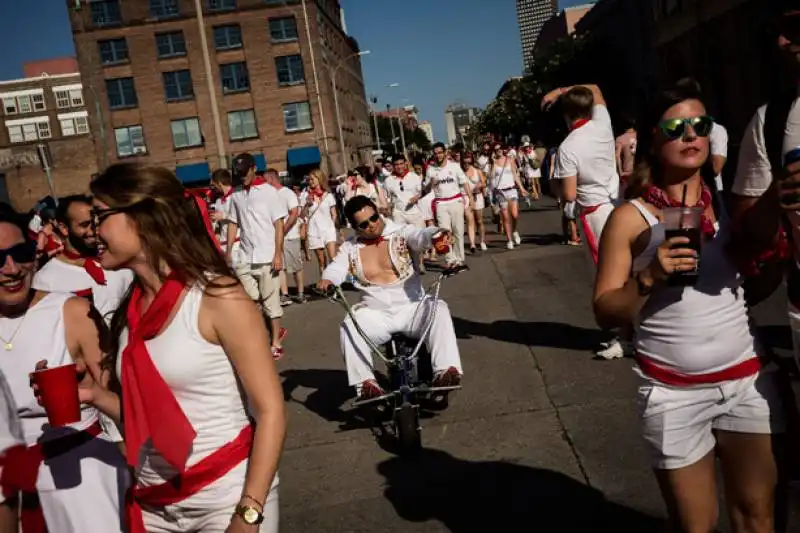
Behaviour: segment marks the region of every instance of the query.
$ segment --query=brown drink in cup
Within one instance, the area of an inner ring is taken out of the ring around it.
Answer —
[[[684,237],[688,239],[688,243],[676,245],[680,248],[686,248],[694,250],[699,258],[701,247],[701,230],[703,209],[699,207],[670,207],[662,209],[663,222],[665,226],[665,239],[670,239],[676,237]],[[675,286],[692,286],[696,284],[699,273],[699,259],[697,266],[693,271],[673,272],[668,279],[668,285]]]

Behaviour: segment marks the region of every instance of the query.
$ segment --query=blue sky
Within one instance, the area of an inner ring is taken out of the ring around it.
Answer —
[[[362,61],[368,95],[377,95],[380,107],[414,104],[420,109],[420,119],[432,121],[437,138],[444,137],[444,108],[449,104],[458,101],[475,106],[483,107],[493,98],[503,81],[520,73],[522,63],[514,0],[339,0],[345,12],[348,32],[358,40],[362,49],[372,51]],[[21,77],[23,62],[75,54],[64,0],[3,0],[0,30],[0,80]],[[586,0],[560,0],[561,8],[586,2]],[[399,88],[385,88],[389,83],[400,83]]]

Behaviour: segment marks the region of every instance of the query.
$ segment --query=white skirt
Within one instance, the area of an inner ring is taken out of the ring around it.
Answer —
[[[335,227],[326,227],[319,233],[313,233],[309,232],[308,239],[308,246],[309,250],[324,249],[328,243],[335,243],[338,241]]]

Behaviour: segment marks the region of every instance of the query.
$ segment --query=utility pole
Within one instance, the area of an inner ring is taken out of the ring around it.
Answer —
[[[98,94],[94,86],[93,79],[94,72],[92,59],[93,57],[92,51],[87,50],[85,41],[81,47],[82,56],[85,58],[88,74],[86,77],[87,87],[92,95],[98,126],[98,134],[100,138],[102,165],[101,171],[108,167],[108,142],[106,134],[104,117]],[[81,32],[85,37],[86,31],[86,27],[81,9],[81,0],[75,0],[74,10],[76,15],[80,21],[81,27]],[[83,76],[81,76],[81,83],[83,83]],[[94,129],[91,134],[94,136]]]
[[[391,106],[387,103],[386,105],[387,113],[389,120],[391,129],[392,141],[392,146],[395,153],[398,151],[397,149],[395,133],[394,126],[394,122],[392,118],[391,111]]]
[[[408,158],[405,139],[404,132],[404,126],[399,113],[398,115],[398,123],[400,131],[400,135],[402,148],[404,157],[408,160]]]
[[[226,155],[221,126],[214,79],[212,72],[206,32],[204,24],[203,10],[201,0],[194,0],[198,24],[206,78],[210,101],[213,124],[215,133],[218,161],[218,168],[228,168],[228,163]]]
[[[377,150],[381,150],[381,141],[378,128],[377,111],[377,104],[378,100],[376,96],[372,96],[371,100],[372,106],[372,112]]]
[[[327,128],[325,119],[323,102],[319,86],[319,79],[315,59],[314,44],[311,38],[311,34],[310,29],[307,10],[306,0],[302,0],[302,8],[306,35],[308,43],[315,89],[320,116],[320,121],[326,161],[329,173],[332,173],[332,167],[328,142]]]

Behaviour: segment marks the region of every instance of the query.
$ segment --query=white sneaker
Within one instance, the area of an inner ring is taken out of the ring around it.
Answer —
[[[486,251],[487,250],[487,246],[484,241],[480,243],[480,248],[482,251]]]
[[[514,243],[512,241],[508,241],[506,246],[508,250],[513,250],[514,248]]]
[[[601,349],[597,351],[595,355],[599,358],[607,360],[612,360],[622,358],[626,355],[622,345],[618,339],[614,339],[614,340],[606,345]]]
[[[518,232],[514,232],[513,235],[513,239],[515,243],[517,246],[521,245],[521,238],[519,233]]]

